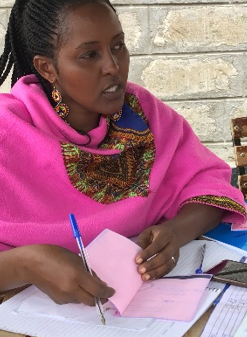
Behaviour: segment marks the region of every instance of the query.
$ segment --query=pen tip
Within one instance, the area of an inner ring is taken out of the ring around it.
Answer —
[[[101,319],[102,325],[105,326],[106,325],[106,321],[104,317],[102,315]]]

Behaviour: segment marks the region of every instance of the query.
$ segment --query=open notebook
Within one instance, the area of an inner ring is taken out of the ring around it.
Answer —
[[[105,229],[87,248],[89,259],[89,263],[100,279],[104,280],[108,284],[112,286],[116,291],[114,295],[109,299],[116,309],[116,313],[123,317],[150,318],[155,318],[185,321],[192,321],[206,287],[211,279],[211,275],[193,275],[189,277],[182,278],[178,277],[153,280],[154,281],[143,282],[137,271],[137,266],[135,262],[135,257],[142,250],[137,244],[123,236],[107,229]]]
[[[55,312],[49,315],[39,312],[34,313],[33,307],[38,303],[45,306],[46,301],[42,302],[42,298],[39,297],[39,292],[35,287],[31,287],[22,292],[0,306],[0,328],[4,330],[10,331],[42,337],[55,337],[66,336],[71,337],[80,335],[112,337],[117,335],[126,336],[169,336],[178,337],[183,335],[206,310],[218,296],[223,286],[210,281],[210,287],[205,291],[199,307],[193,320],[189,322],[183,322],[144,318],[121,318],[113,316],[109,317],[108,313],[106,313],[106,319],[109,325],[102,328],[99,322],[91,321],[87,319],[88,324],[79,312],[77,319],[68,316],[68,314],[61,315]],[[204,242],[196,240],[181,248],[180,255],[181,257],[178,264],[169,275],[188,275],[193,274],[198,265],[198,258],[201,247]],[[207,242],[207,249],[205,257],[205,269],[208,269],[221,260],[227,258],[231,258],[239,261],[241,257],[241,252],[233,251],[215,242]],[[93,315],[94,319],[98,319],[94,310]],[[73,312],[72,306],[70,311]]]
[[[88,319],[94,319],[94,323],[86,323],[82,321],[87,317],[82,318],[82,313],[79,318],[75,319],[66,318],[55,316],[40,315],[33,312],[29,313],[22,310],[26,300],[31,297],[37,295],[36,288],[30,287],[14,297],[0,306],[0,329],[8,331],[40,337],[76,337],[80,336],[95,337],[114,337],[118,336],[125,337],[151,337],[172,337],[182,337],[186,332],[200,317],[211,305],[221,292],[218,288],[206,289],[201,303],[194,319],[190,322],[183,322],[144,318],[140,319],[134,318],[117,317],[111,316],[106,312],[105,317],[107,322],[107,326],[102,326],[95,314],[95,308],[88,308],[93,310],[90,318],[88,312]]]

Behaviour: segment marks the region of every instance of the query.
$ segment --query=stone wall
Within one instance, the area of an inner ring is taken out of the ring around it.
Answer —
[[[174,108],[187,119],[202,142],[222,158],[233,165],[233,158],[229,123],[231,118],[246,115],[247,101],[247,5],[245,0],[216,0],[111,0],[117,10],[125,32],[127,45],[131,54],[131,63],[129,79],[144,86],[168,104]],[[9,13],[13,0],[1,0],[0,7],[0,46],[3,45],[5,29]],[[0,90],[4,91],[8,90],[8,84]]]

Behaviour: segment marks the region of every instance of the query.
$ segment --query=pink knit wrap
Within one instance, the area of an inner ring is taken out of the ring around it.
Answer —
[[[231,173],[229,166],[204,147],[184,118],[163,103],[142,87],[128,82],[127,93],[132,93],[137,97],[148,120],[155,143],[155,158],[149,181],[149,193],[147,197],[136,196],[107,204],[100,203],[81,192],[72,185],[67,173],[61,149],[61,142],[76,144],[85,151],[103,155],[117,155],[121,150],[97,148],[107,134],[106,118],[101,117],[99,126],[90,132],[91,142],[88,146],[80,146],[87,142],[88,138],[79,134],[56,115],[34,75],[30,75],[20,79],[13,87],[10,94],[0,94],[0,125],[0,251],[13,247],[39,243],[57,244],[77,252],[77,247],[70,227],[68,213],[75,213],[85,244],[90,243],[105,227],[128,237],[136,235],[149,226],[175,216],[181,205],[189,198],[202,195],[225,196],[244,206],[243,197],[239,190],[229,184]],[[245,220],[240,211],[230,211],[226,213],[224,221],[240,223]]]

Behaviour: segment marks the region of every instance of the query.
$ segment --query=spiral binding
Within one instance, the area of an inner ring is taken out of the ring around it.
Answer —
[[[216,292],[221,290],[222,289],[211,287],[206,287],[206,289],[211,290]]]

